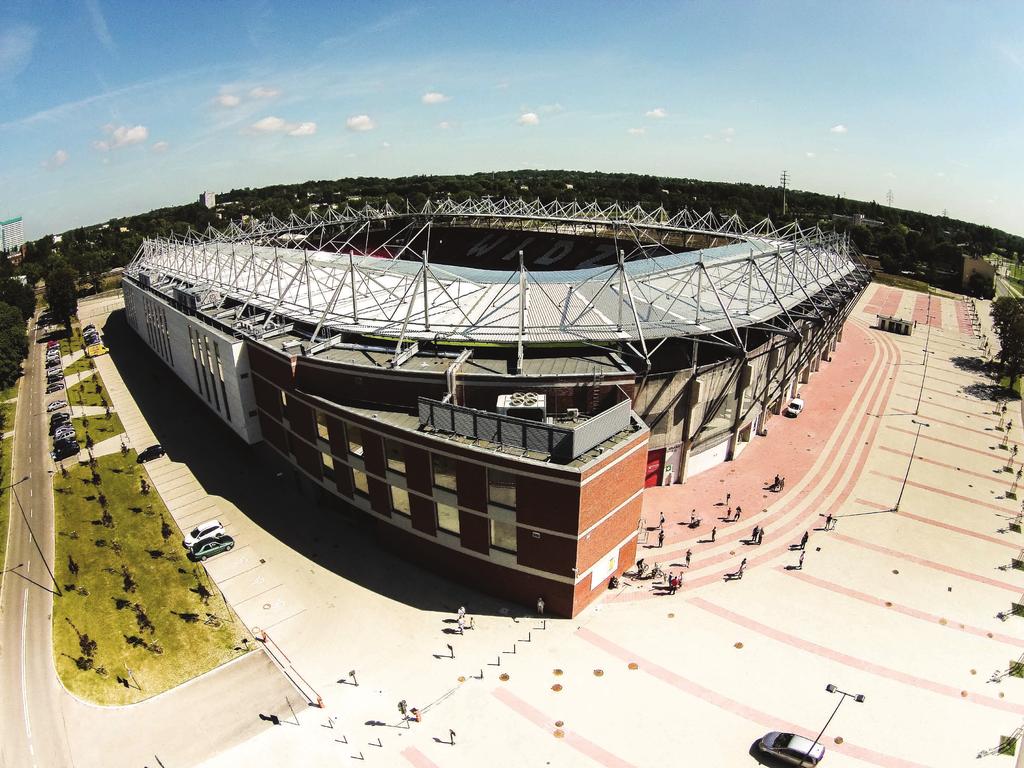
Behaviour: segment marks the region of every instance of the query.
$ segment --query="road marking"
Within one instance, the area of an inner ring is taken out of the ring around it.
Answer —
[[[32,745],[32,735],[27,696],[27,678],[26,669],[27,647],[27,622],[28,600],[29,596],[27,586],[23,592],[22,648],[21,657],[21,678],[23,711],[30,751],[34,756],[34,751]]]

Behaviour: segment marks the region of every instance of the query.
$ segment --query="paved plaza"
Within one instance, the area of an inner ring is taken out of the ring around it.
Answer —
[[[148,355],[117,313],[110,317],[105,334],[113,353],[96,363],[135,448],[160,440],[170,455],[149,465],[154,483],[182,528],[218,516],[239,545],[207,566],[246,625],[268,634],[265,648],[296,694],[269,718],[259,735],[207,759],[208,767],[368,763],[397,766],[562,765],[650,766],[664,764],[757,765],[754,741],[769,730],[794,730],[814,738],[838,702],[825,684],[866,696],[864,703],[845,702],[823,736],[829,766],[966,766],[1024,723],[1024,680],[997,675],[1024,653],[1024,617],[1000,618],[1024,592],[1024,575],[1009,566],[1024,546],[1024,538],[1007,527],[1022,505],[1007,496],[1012,480],[990,382],[976,370],[982,346],[964,302],[871,285],[861,300],[832,359],[800,391],[808,406],[797,420],[776,415],[739,458],[673,487],[646,491],[642,557],[684,577],[683,587],[672,596],[660,581],[628,579],[574,620],[544,618],[431,575],[378,549],[360,527],[298,492],[292,471],[238,441]],[[917,320],[913,337],[894,336],[871,328],[877,313]],[[1010,404],[1010,445],[1022,440],[1020,404]],[[396,707],[401,699],[420,710],[421,722],[404,722]],[[458,635],[454,613],[464,604],[473,625]],[[777,473],[787,481],[781,493],[766,490]],[[764,528],[762,544],[751,542],[753,526]],[[739,521],[727,522],[729,508],[743,508]],[[660,548],[656,528],[663,513],[665,536]],[[984,760],[1010,766],[1013,759],[994,755]],[[692,509],[703,524],[688,527]]]

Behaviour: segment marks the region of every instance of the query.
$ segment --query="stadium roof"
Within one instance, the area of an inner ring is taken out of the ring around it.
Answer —
[[[389,207],[333,210],[326,215],[229,225],[227,229],[145,241],[126,272],[166,292],[173,288],[194,294],[198,309],[223,317],[226,306],[242,331],[260,338],[300,322],[314,328],[310,344],[319,345],[344,332],[397,339],[399,347],[416,339],[470,345],[503,344],[523,345],[563,343],[627,344],[647,358],[652,344],[663,338],[708,334],[739,341],[739,327],[769,325],[778,330],[792,329],[795,314],[834,308],[863,282],[847,238],[794,224],[778,230],[767,220],[747,229],[735,215],[726,219],[684,211],[671,217],[663,210],[500,200],[444,201],[401,213]],[[399,251],[395,258],[361,255],[351,244],[356,234],[379,222],[402,218],[437,224],[501,226],[514,219],[517,229],[568,232],[578,226],[592,233],[631,233],[637,242],[653,233],[708,236],[729,244],[694,251],[670,252],[626,260],[621,251],[617,264],[572,270],[487,269],[430,263],[427,256]],[[302,247],[295,246],[294,234],[307,234]],[[339,232],[325,243],[327,229]]]

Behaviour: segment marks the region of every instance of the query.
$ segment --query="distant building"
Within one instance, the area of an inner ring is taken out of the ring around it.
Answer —
[[[882,226],[885,222],[878,220],[868,219],[863,213],[856,213],[851,215],[839,214],[832,214],[833,221],[844,220],[855,226],[860,225],[868,227],[877,227]]]
[[[8,220],[0,220],[0,252],[5,254],[19,250],[25,241],[22,217],[19,216]]]
[[[977,273],[984,279],[985,285],[990,286],[994,284],[994,279],[996,272],[996,268],[994,264],[979,256],[969,255],[963,257],[962,286],[967,287],[973,274]]]
[[[207,208],[214,208],[216,204],[216,198],[215,193],[206,191],[204,191],[199,198],[199,204]]]

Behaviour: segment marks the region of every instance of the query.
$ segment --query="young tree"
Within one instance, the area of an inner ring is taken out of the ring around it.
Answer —
[[[70,329],[70,318],[77,312],[77,272],[68,265],[55,267],[46,277],[45,297],[56,319]]]
[[[992,315],[995,332],[1000,342],[999,358],[1005,372],[1010,378],[1011,388],[1016,378],[1024,371],[1024,299],[1001,297],[992,302]]]

